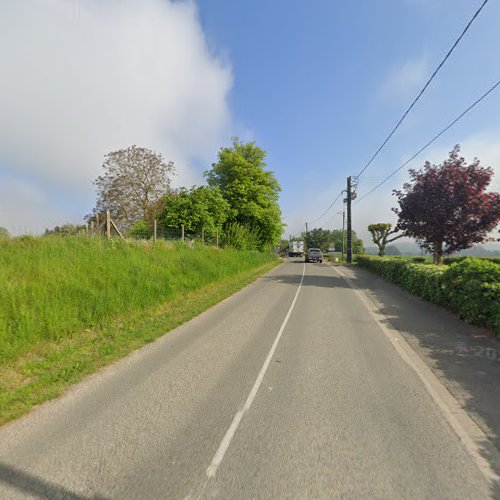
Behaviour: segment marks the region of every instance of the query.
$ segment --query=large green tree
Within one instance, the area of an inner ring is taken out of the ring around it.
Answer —
[[[266,170],[267,165],[265,162],[266,152],[253,142],[246,143],[240,142],[238,138],[233,138],[232,146],[221,148],[218,154],[218,161],[205,173],[209,185],[220,189],[230,208],[228,212],[228,222],[241,224],[255,231],[259,236],[261,248],[272,247],[279,242],[283,229],[282,216],[278,201],[281,188],[272,171]]]
[[[174,192],[168,194],[164,199],[164,208],[159,221],[168,226],[172,226],[179,227],[184,224],[185,231],[199,234],[203,231],[208,238],[213,238],[217,230],[221,232],[224,223],[226,222],[230,208],[228,203],[224,198],[218,187],[202,186],[194,186],[189,190],[182,188]]]

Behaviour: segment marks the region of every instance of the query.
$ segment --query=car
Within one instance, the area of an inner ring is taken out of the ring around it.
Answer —
[[[318,248],[312,248],[308,249],[305,255],[305,261],[306,263],[313,262],[317,262],[322,263],[323,261],[323,255],[320,249]]]

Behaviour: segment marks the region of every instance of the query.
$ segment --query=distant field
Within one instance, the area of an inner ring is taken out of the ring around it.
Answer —
[[[35,404],[58,394],[67,386],[109,362],[154,339],[231,294],[277,264],[279,259],[270,254],[200,247],[194,249],[182,244],[109,242],[82,238],[49,238],[7,239],[0,244],[0,423],[16,417]]]

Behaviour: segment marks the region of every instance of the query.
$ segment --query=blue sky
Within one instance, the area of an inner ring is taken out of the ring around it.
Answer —
[[[157,149],[177,164],[177,186],[203,182],[202,172],[216,159],[217,150],[234,136],[255,141],[268,152],[268,164],[282,185],[281,204],[288,232],[295,234],[324,211],[345,184],[346,176],[357,174],[399,118],[479,6],[481,0],[371,0],[342,2],[335,0],[202,0],[192,1],[144,0],[139,4],[131,0],[26,0],[26,4],[4,2],[0,7],[0,51],[8,77],[0,81],[0,189],[0,223],[15,232],[36,232],[52,225],[77,221],[93,207],[94,195],[91,182],[99,173],[104,153],[134,143]],[[500,2],[491,0],[391,142],[360,179],[359,195],[366,192],[419,148],[500,78]],[[476,156],[499,171],[494,187],[500,189],[500,89],[410,165],[419,168],[426,158],[439,163],[455,143],[461,143],[467,159]],[[372,222],[393,221],[391,190],[402,185],[406,169],[354,209],[354,228],[367,240],[366,226]],[[331,228],[341,225],[340,202],[316,226]]]
[[[317,218],[344,184],[346,176],[357,174],[396,122],[478,7],[481,2],[466,0],[386,0],[357,2],[288,0],[237,2],[226,0],[199,0],[201,20],[211,44],[231,62],[234,74],[234,84],[230,99],[232,111],[240,128],[269,152],[269,167],[274,170],[283,188],[282,207],[292,233],[300,231],[302,222]],[[416,150],[500,77],[500,3],[491,0],[401,129],[360,180],[359,193],[365,192],[403,159]],[[434,149],[448,151],[456,143],[480,134],[491,134],[500,149],[500,90],[439,141]],[[340,204],[316,225],[338,226],[340,218],[329,220],[341,208]],[[390,189],[400,184],[401,175],[382,194],[391,204]],[[367,217],[363,211],[363,220],[357,224],[361,233]],[[371,207],[369,196],[360,206]],[[481,150],[470,153],[481,158]]]

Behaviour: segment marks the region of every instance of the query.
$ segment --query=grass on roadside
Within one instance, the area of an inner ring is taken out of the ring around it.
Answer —
[[[0,286],[3,291],[0,306],[0,425],[27,412],[35,405],[61,394],[67,387],[91,373],[153,340],[229,296],[280,262],[272,255],[205,248],[192,249],[185,246],[138,246],[115,242],[108,243],[89,240],[64,240],[48,238],[12,242],[0,245]]]

